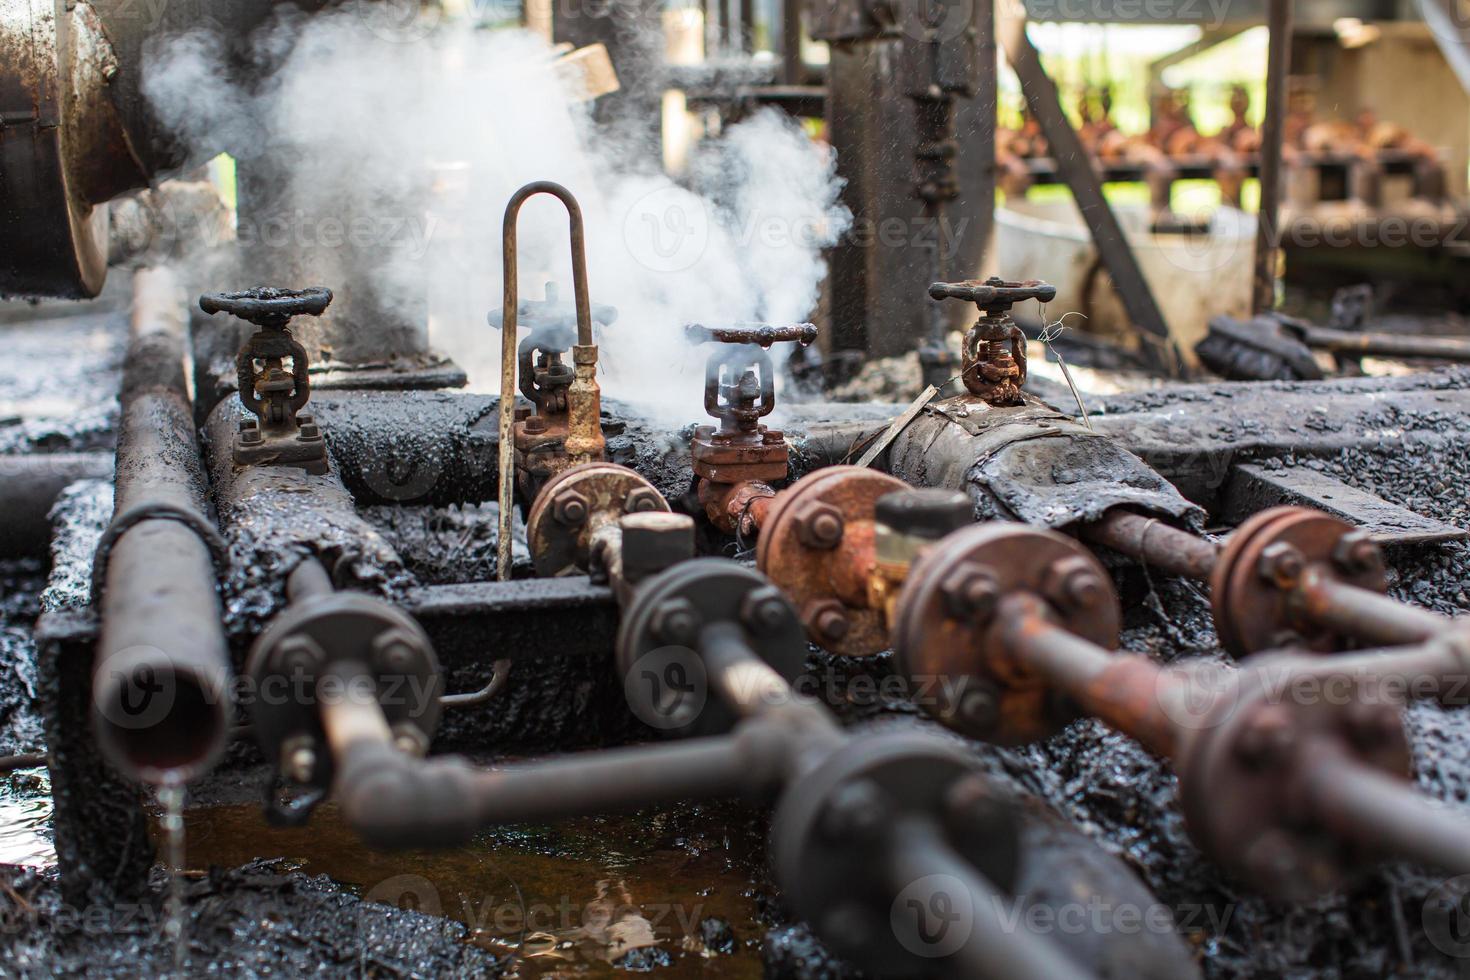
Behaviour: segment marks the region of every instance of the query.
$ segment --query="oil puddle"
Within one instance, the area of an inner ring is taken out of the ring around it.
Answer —
[[[763,856],[760,822],[751,811],[732,805],[697,806],[500,829],[485,834],[468,848],[447,851],[377,852],[361,846],[330,804],[320,808],[306,828],[276,828],[265,825],[257,805],[243,804],[188,809],[184,866],[193,874],[214,866],[236,867],[259,858],[280,857],[307,875],[327,875],[367,900],[444,916],[466,924],[470,941],[513,961],[509,979],[622,976],[629,970],[650,970],[663,977],[758,978],[763,975],[759,941],[767,928],[760,916]]]
[[[19,770],[0,783],[0,863],[42,869],[53,867],[57,862],[50,824],[53,810],[46,768],[33,770]]]

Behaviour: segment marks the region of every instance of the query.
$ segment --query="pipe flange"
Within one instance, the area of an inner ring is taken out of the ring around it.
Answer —
[[[917,955],[904,944],[896,924],[896,895],[883,870],[889,830],[907,817],[934,820],[949,844],[1002,892],[1013,890],[1019,860],[1019,826],[1013,809],[978,771],[973,757],[951,741],[917,732],[867,734],[852,738],[792,783],[779,800],[773,816],[770,849],[773,873],[791,910],[840,956],[876,976],[914,976]]]
[[[795,609],[766,578],[754,570],[725,559],[703,558],[683,562],[645,581],[637,589],[623,616],[617,637],[616,662],[633,714],[651,726],[679,735],[725,733],[739,718],[709,688],[707,672],[696,647],[703,627],[722,622],[739,624],[746,632],[752,650],[785,679],[792,682],[804,669],[809,648]]]
[[[1387,593],[1387,576],[1381,561],[1358,561],[1344,553],[1343,545],[1357,530],[1351,523],[1310,508],[1287,506],[1267,509],[1251,517],[1230,536],[1210,578],[1212,612],[1221,646],[1240,659],[1265,650],[1289,647],[1327,653],[1351,645],[1352,640],[1314,623],[1300,612],[1293,599],[1294,589],[1308,567],[1319,568],[1338,581],[1378,593]],[[1365,550],[1376,552],[1369,541]]]
[[[757,565],[801,610],[809,638],[825,649],[841,655],[864,656],[879,653],[891,645],[882,610],[868,605],[868,586],[875,558],[874,547],[876,502],[887,494],[912,489],[902,480],[866,467],[835,465],[812,474],[776,496],[761,529],[757,547]]]
[[[268,761],[278,766],[288,745],[303,758],[310,749],[312,763],[296,766],[290,780],[298,785],[324,787],[331,785],[332,764],[320,718],[317,684],[333,663],[349,660],[365,664],[376,682],[380,706],[391,729],[411,734],[414,741],[427,744],[437,729],[441,714],[442,674],[430,638],[413,618],[380,598],[356,592],[335,592],[294,601],[277,615],[253,645],[245,667],[253,687],[248,710],[256,737]]]
[[[537,496],[527,517],[527,538],[536,573],[541,578],[586,572],[590,565],[592,537],[597,528],[616,523],[626,514],[671,511],[668,503],[649,481],[631,469],[617,464],[595,462],[571,466],[548,481]]]
[[[1371,677],[1314,673],[1314,668],[1330,668],[1330,662],[1286,654],[1261,659],[1231,679],[1239,681],[1229,692],[1215,691],[1215,710],[1194,720],[1195,730],[1177,757],[1181,803],[1190,834],[1205,854],[1264,893],[1288,902],[1343,888],[1369,868],[1379,855],[1336,834],[1312,817],[1310,800],[1304,799],[1304,775],[1325,752],[1344,753],[1359,763],[1407,780],[1412,760],[1398,702],[1385,699]],[[1341,679],[1352,687],[1333,691],[1327,684]]]
[[[1022,591],[1042,596],[1058,626],[1108,650],[1118,644],[1121,622],[1120,605],[1105,569],[1082,544],[1055,532],[1016,524],[988,523],[960,530],[940,540],[916,561],[898,599],[893,634],[896,667],[918,692],[927,692],[920,703],[948,726],[974,737],[1007,744],[1022,744],[1052,735],[1074,717],[1068,703],[1043,679],[1016,662],[1003,643],[994,616],[1005,596]]]

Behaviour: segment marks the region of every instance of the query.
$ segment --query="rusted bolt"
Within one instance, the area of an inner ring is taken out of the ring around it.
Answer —
[[[1268,705],[1257,710],[1241,731],[1236,746],[1236,752],[1241,761],[1253,767],[1263,767],[1280,761],[1290,750],[1294,742],[1295,734],[1288,711],[1283,705]]]
[[[321,432],[319,426],[313,422],[307,422],[299,425],[299,438],[306,440],[314,440],[321,438]]]
[[[402,676],[411,672],[418,660],[417,649],[412,637],[401,630],[394,629],[379,635],[373,640],[374,662],[380,671],[387,674]]]
[[[946,576],[939,587],[947,610],[952,617],[983,623],[993,615],[999,596],[999,586],[993,574],[980,564],[969,560],[958,563]]]
[[[310,675],[321,666],[325,659],[325,654],[312,638],[300,634],[283,637],[278,646],[277,660],[280,670],[289,675]]]
[[[833,599],[821,599],[810,601],[802,611],[802,619],[808,630],[826,642],[836,643],[841,641],[848,633],[851,625],[846,609],[840,601]]]
[[[866,840],[881,831],[885,823],[886,806],[881,790],[868,779],[857,779],[840,787],[835,791],[822,816],[822,831],[830,840],[846,842]]]
[[[547,421],[544,416],[537,415],[530,416],[525,419],[524,431],[528,434],[537,435],[545,433],[549,427]]]
[[[1059,609],[1070,611],[1094,609],[1106,599],[1109,588],[1090,561],[1081,555],[1071,555],[1057,560],[1048,566],[1043,577],[1042,592]]]
[[[651,624],[653,632],[666,644],[690,647],[697,641],[702,619],[698,611],[688,599],[674,598],[660,603],[654,611]]]
[[[1305,566],[1305,559],[1299,549],[1285,541],[1278,541],[1267,546],[1262,552],[1258,569],[1262,578],[1275,584],[1283,590],[1295,587]]]
[[[578,527],[585,523],[588,513],[588,505],[586,500],[579,492],[568,490],[556,494],[552,502],[552,516],[556,522],[570,528]]]
[[[754,632],[763,635],[769,635],[779,632],[790,622],[795,612],[780,591],[773,586],[766,586],[752,590],[742,601],[740,614],[742,622]]]
[[[239,438],[242,445],[257,445],[263,443],[263,435],[260,429],[257,421],[252,419],[242,423]]]
[[[624,512],[628,514],[653,512],[661,509],[663,500],[658,491],[650,487],[635,487],[628,494],[624,501]]]
[[[834,507],[821,501],[811,501],[799,506],[793,517],[798,538],[805,547],[820,550],[833,550],[840,544],[845,530],[843,514]]]
[[[1348,532],[1341,537],[1333,548],[1332,558],[1334,565],[1343,572],[1352,575],[1382,571],[1384,567],[1384,557],[1381,549],[1368,532],[1360,529]]]

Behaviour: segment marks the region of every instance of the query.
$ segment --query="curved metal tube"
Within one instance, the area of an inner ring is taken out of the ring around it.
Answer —
[[[514,491],[514,447],[512,431],[516,390],[517,351],[516,337],[519,300],[517,226],[521,207],[530,197],[546,193],[560,200],[567,209],[569,218],[578,340],[574,355],[577,377],[572,389],[590,379],[592,397],[583,400],[590,400],[593,426],[598,426],[596,441],[600,441],[599,410],[595,377],[597,353],[593,340],[590,295],[587,279],[584,223],[580,205],[568,189],[552,181],[535,181],[516,191],[508,203],[503,219],[503,289],[501,387],[499,413],[499,523],[497,550],[497,577],[502,581],[509,580],[511,573],[511,534]],[[568,451],[573,453],[573,440],[578,438],[576,409],[571,403],[573,394],[569,391],[569,411],[573,416],[568,438]],[[587,433],[580,433],[582,439],[590,438]]]

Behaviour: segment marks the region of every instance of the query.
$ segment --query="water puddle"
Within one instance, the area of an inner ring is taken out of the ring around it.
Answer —
[[[758,978],[763,976],[759,942],[765,931],[757,906],[764,850],[758,822],[749,811],[730,805],[680,808],[495,830],[459,850],[385,853],[363,848],[329,803],[320,809],[306,828],[270,828],[255,804],[189,808],[182,866],[192,873],[211,866],[235,867],[259,858],[280,857],[308,875],[326,875],[370,901],[442,915],[465,923],[475,944],[515,959],[511,979],[627,975],[613,963],[671,978]]]
[[[53,867],[57,861],[50,824],[53,809],[47,772],[44,768],[18,771],[0,783],[0,863],[42,869]]]

